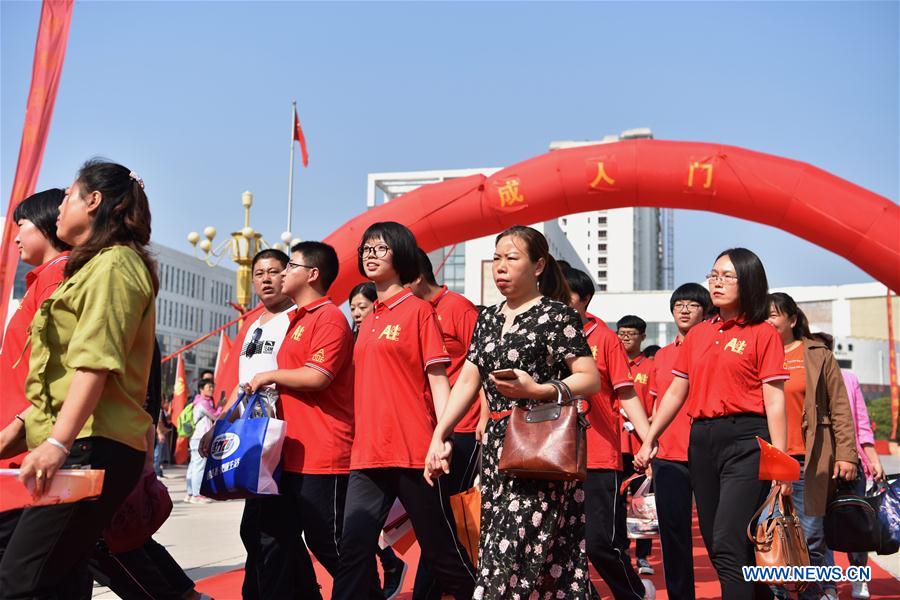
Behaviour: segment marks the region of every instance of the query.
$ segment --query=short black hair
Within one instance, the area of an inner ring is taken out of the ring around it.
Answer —
[[[201,379],[213,379],[214,377],[214,370],[212,369],[206,368],[208,369],[203,369],[200,371],[200,375]]]
[[[60,240],[57,234],[57,219],[59,215],[59,207],[65,196],[65,190],[53,188],[32,195],[20,202],[13,211],[13,221],[17,223],[20,219],[26,219],[34,225],[56,250],[61,251],[71,250],[71,246]]]
[[[292,253],[298,253],[302,254],[304,262],[311,263],[307,265],[311,267],[316,267],[319,271],[323,286],[326,292],[338,276],[339,270],[339,262],[335,249],[331,246],[325,243],[317,241],[304,241],[296,244],[291,247]]]
[[[420,248],[418,248],[416,253],[419,270],[419,275],[425,279],[425,281],[434,286],[438,285],[435,277],[432,263],[426,252]]]
[[[282,251],[273,248],[269,248],[258,252],[253,258],[251,264],[251,269],[255,268],[258,261],[265,259],[276,259],[284,269],[289,261],[289,257]]]
[[[563,267],[563,261],[558,261],[561,267],[562,272],[571,291],[577,294],[582,300],[587,299],[588,303],[595,293],[595,286],[589,275],[583,271],[573,268],[566,263]]]
[[[370,240],[380,237],[391,250],[393,269],[397,274],[401,283],[405,285],[415,281],[419,274],[419,269],[416,254],[418,247],[415,237],[409,229],[400,223],[389,221],[384,222],[377,222],[368,227],[361,238],[360,249]],[[358,255],[358,271],[363,277],[367,276],[363,265],[363,258],[359,250]]]
[[[625,315],[617,321],[616,328],[617,330],[623,328],[629,328],[638,330],[641,334],[645,334],[647,323],[641,318],[634,315]]]
[[[354,297],[358,295],[362,295],[371,302],[374,302],[377,298],[377,292],[374,283],[370,282],[366,282],[355,285],[348,297],[348,303],[351,302]]]
[[[653,358],[657,352],[661,349],[659,345],[653,344],[654,345],[649,345],[642,350],[642,354],[647,358]]]
[[[727,255],[735,268],[741,310],[748,324],[756,324],[767,320],[769,314],[768,285],[766,273],[763,264],[757,255],[748,249],[739,247],[725,250],[718,255],[716,260]]]
[[[695,302],[701,305],[704,316],[710,313],[713,306],[710,294],[708,289],[697,283],[692,282],[683,284],[674,290],[670,298],[670,312],[674,311],[675,304],[678,302]]]

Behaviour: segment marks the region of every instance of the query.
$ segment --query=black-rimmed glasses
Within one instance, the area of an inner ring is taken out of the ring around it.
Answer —
[[[360,257],[365,257],[371,254],[378,258],[384,258],[390,249],[390,247],[385,244],[378,244],[374,246],[363,245],[358,248],[358,253]]]

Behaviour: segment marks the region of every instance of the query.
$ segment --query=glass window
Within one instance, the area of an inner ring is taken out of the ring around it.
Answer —
[[[600,291],[606,291],[607,289],[607,285],[605,284],[599,284],[599,287]]]

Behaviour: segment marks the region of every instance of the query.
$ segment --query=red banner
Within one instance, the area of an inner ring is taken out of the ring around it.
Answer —
[[[14,210],[23,199],[34,193],[45,147],[64,59],[74,0],[44,0],[35,49],[31,82],[15,177],[6,216],[0,252],[0,344],[2,339],[7,312],[18,261],[18,254],[14,243],[15,229],[12,217]]]

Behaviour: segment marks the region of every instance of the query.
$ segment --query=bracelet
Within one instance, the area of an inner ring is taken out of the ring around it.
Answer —
[[[15,418],[23,423],[23,425],[25,424],[25,420],[24,419],[20,414],[16,414],[15,417]]]
[[[70,454],[69,448],[68,450],[65,445],[56,439],[52,437],[48,437],[45,441],[51,445],[57,448],[62,451],[66,455]]]

